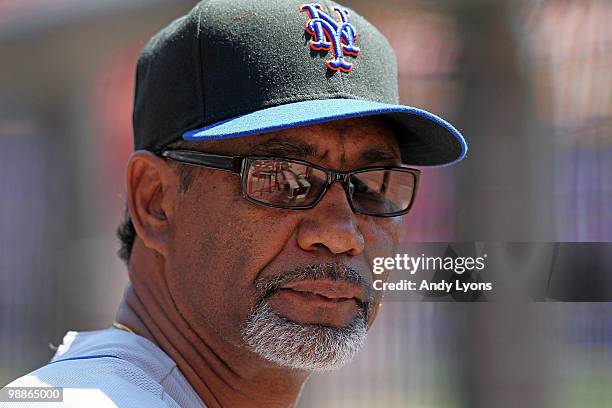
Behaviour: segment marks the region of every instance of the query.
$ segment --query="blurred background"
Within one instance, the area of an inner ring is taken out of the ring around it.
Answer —
[[[412,0],[344,1],[379,27],[393,45],[398,56],[402,102],[440,114],[464,132],[470,144],[469,157],[457,166],[425,170],[417,205],[404,222],[405,241],[612,241],[612,2],[608,0],[420,1]],[[110,326],[127,278],[124,266],[117,257],[118,242],[114,235],[124,207],[124,169],[132,147],[131,115],[136,57],[148,38],[197,2],[190,0],[0,0],[0,387],[46,362],[67,330],[88,330]],[[365,350],[352,365],[336,373],[314,376],[305,389],[299,407],[420,407],[424,408],[503,407],[612,407],[612,303],[539,303],[485,304],[396,302],[385,304]]]

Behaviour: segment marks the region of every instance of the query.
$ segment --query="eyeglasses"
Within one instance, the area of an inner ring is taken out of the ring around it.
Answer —
[[[420,171],[415,169],[393,166],[385,166],[369,167],[347,172],[336,172],[306,161],[275,157],[253,156],[228,156],[188,150],[166,150],[159,153],[160,156],[186,164],[228,171],[240,176],[242,196],[247,200],[256,204],[269,207],[287,209],[311,209],[321,201],[326,192],[335,181],[340,181],[345,191],[349,204],[354,212],[381,217],[394,217],[408,213],[414,202]]]

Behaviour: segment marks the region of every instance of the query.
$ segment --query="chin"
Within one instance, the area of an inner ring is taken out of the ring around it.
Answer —
[[[364,345],[367,331],[367,309],[360,307],[353,320],[347,326],[337,327],[320,324],[304,323],[297,322],[281,316],[272,309],[264,298],[253,310],[242,331],[242,337],[251,350],[264,359],[283,367],[309,371],[328,371],[338,369],[350,362]]]

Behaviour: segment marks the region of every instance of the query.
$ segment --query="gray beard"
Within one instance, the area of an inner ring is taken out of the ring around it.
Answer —
[[[272,310],[264,298],[253,310],[242,331],[242,337],[251,350],[263,358],[284,367],[310,371],[326,371],[338,369],[351,361],[364,345],[367,331],[367,312],[360,307],[358,313],[349,325],[341,328],[312,324],[301,324],[282,317]]]

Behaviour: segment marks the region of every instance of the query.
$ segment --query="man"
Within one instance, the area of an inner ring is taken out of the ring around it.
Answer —
[[[123,245],[120,254],[127,261],[130,283],[112,328],[91,332],[69,332],[51,363],[14,382],[11,386],[64,386],[64,406],[173,407],[294,407],[303,385],[312,372],[335,369],[350,361],[361,347],[378,310],[379,299],[372,289],[371,257],[376,247],[392,250],[398,242],[401,218],[413,205],[420,172],[403,165],[442,165],[463,159],[467,148],[462,136],[445,121],[420,109],[398,105],[395,57],[385,38],[361,16],[331,1],[304,4],[291,0],[210,1],[199,3],[188,15],[172,23],[149,42],[139,58],[134,116],[135,151],[127,166],[128,215],[119,232]]]

